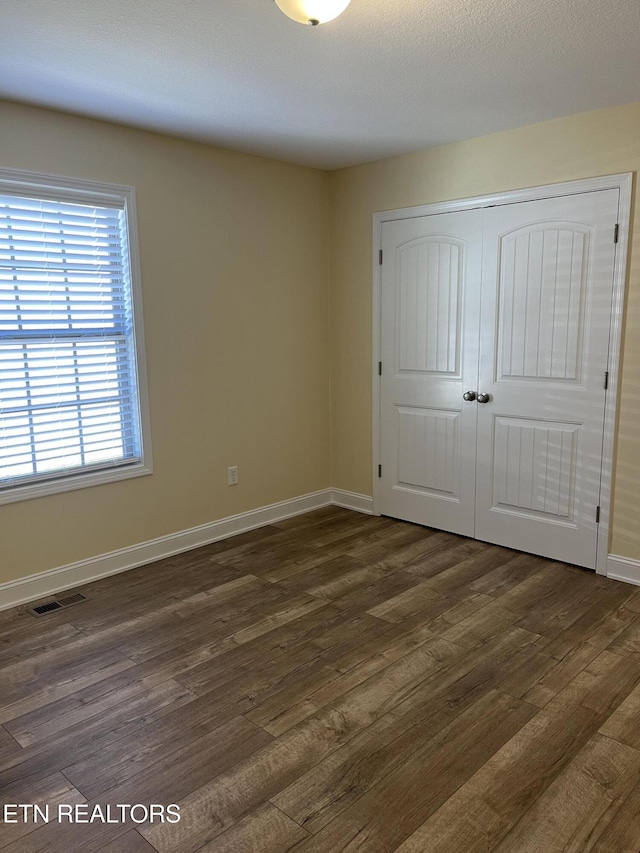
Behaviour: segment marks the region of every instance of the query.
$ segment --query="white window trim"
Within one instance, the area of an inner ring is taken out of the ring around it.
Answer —
[[[63,199],[70,202],[101,205],[118,204],[124,203],[128,233],[128,243],[133,314],[135,358],[138,388],[141,455],[140,461],[111,468],[67,474],[36,482],[16,485],[0,490],[0,505],[153,474],[153,469],[143,316],[135,191],[133,187],[91,181],[19,170],[0,169],[0,191],[11,194],[35,197]]]

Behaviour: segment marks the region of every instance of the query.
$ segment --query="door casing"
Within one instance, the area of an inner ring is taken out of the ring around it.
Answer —
[[[609,381],[605,404],[604,431],[600,501],[600,519],[597,544],[596,569],[597,574],[606,575],[609,544],[613,466],[616,436],[616,419],[619,391],[620,356],[627,270],[633,176],[630,172],[614,175],[541,186],[491,195],[463,199],[375,213],[373,217],[372,261],[373,275],[372,393],[373,409],[372,433],[373,443],[372,473],[373,477],[373,515],[380,515],[380,505],[378,467],[380,463],[380,379],[378,371],[381,348],[381,274],[380,259],[382,223],[391,221],[444,213],[558,197],[607,189],[620,189],[620,210],[618,220],[618,238],[615,258],[608,365]]]

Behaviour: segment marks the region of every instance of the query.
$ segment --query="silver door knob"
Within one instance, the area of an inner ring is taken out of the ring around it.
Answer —
[[[489,402],[491,398],[489,394],[487,393],[480,393],[477,395],[477,399],[478,403],[484,404]]]
[[[468,402],[473,401],[476,399],[476,393],[473,391],[468,391],[463,394],[463,399]]]

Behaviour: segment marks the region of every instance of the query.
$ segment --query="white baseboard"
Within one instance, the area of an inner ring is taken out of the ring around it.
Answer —
[[[615,555],[608,555],[607,562],[607,577],[636,585],[640,585],[640,561]]]
[[[371,515],[373,510],[373,498],[368,496],[339,489],[331,489],[331,504],[366,514]]]
[[[326,489],[246,512],[74,563],[0,585],[0,611],[84,584],[180,553],[334,503],[334,490]],[[339,494],[349,496],[338,504],[345,507],[347,499],[363,497],[340,492]]]

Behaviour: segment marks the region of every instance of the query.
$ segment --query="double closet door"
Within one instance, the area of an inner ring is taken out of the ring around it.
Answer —
[[[379,495],[383,514],[591,568],[595,568],[608,352],[619,190],[609,189],[567,196],[384,222],[382,226],[380,428],[381,476]]]

